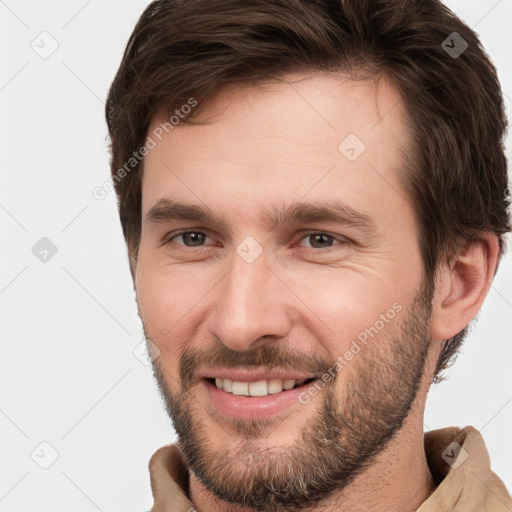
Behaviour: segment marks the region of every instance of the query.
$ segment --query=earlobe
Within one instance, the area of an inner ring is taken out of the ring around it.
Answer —
[[[431,334],[434,339],[448,339],[454,336],[462,330],[475,318],[483,303],[492,283],[495,273],[499,256],[499,240],[494,234],[481,236],[481,239],[468,242],[450,262],[445,263],[439,271],[433,308],[433,314]]]

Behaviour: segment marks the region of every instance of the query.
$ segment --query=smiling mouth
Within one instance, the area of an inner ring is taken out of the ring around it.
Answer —
[[[270,395],[274,395],[294,389],[313,382],[315,378],[298,380],[288,379],[289,380],[278,379],[260,380],[252,382],[248,382],[217,378],[205,378],[207,382],[218,389],[233,395],[251,397],[260,397]]]

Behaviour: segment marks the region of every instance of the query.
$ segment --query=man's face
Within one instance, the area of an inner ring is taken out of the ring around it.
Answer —
[[[431,289],[422,287],[423,267],[418,244],[418,229],[413,210],[398,180],[409,140],[399,93],[386,82],[355,81],[323,73],[315,76],[294,75],[279,83],[225,89],[211,99],[202,114],[203,125],[177,125],[159,141],[152,133],[165,118],[154,119],[148,134],[158,143],[145,158],[142,197],[142,232],[136,272],[137,300],[146,336],[161,352],[152,365],[176,429],[184,459],[207,489],[226,501],[268,510],[310,504],[345,486],[364,470],[403,424],[415,399],[428,351]]]

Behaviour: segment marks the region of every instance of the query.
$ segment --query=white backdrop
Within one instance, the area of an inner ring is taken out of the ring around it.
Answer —
[[[142,329],[136,313],[133,290],[113,192],[101,201],[94,198],[91,191],[109,178],[104,101],[129,35],[148,0],[30,0],[0,0],[0,137],[2,184],[0,191],[1,256],[0,263],[1,350],[0,371],[0,512],[147,511],[152,504],[147,463],[155,449],[176,439],[161,402],[149,367],[141,362]],[[426,430],[452,425],[473,425],[481,430],[489,449],[493,467],[512,491],[512,343],[508,322],[512,315],[512,251],[510,247],[474,329],[447,381],[433,388],[427,402]],[[447,4],[477,31],[498,69],[510,117],[512,105],[512,30],[512,0],[450,0]],[[507,155],[512,155],[510,136]]]

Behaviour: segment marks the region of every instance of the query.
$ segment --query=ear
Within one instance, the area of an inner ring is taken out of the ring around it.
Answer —
[[[454,336],[466,327],[476,316],[481,307],[488,292],[497,269],[500,250],[498,238],[492,234],[484,234],[481,239],[468,242],[450,261],[443,264],[439,270],[434,298],[431,331],[433,339],[448,339]]]

